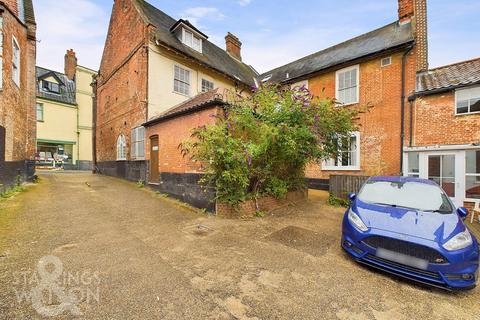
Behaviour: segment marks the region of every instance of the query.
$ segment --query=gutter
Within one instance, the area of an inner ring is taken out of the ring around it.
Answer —
[[[400,175],[402,175],[404,167],[403,152],[404,145],[405,127],[405,86],[406,70],[406,66],[407,56],[413,49],[413,45],[409,46],[402,56],[402,65],[401,88],[401,118],[400,151]]]

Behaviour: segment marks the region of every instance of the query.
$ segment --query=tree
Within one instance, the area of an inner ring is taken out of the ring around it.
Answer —
[[[226,109],[224,117],[219,118],[214,124],[194,129],[190,140],[181,145],[184,155],[190,155],[192,159],[203,163],[205,174],[200,183],[216,188],[217,200],[234,206],[247,200],[269,195],[278,198],[284,197],[288,191],[301,190],[305,188],[305,168],[307,164],[314,162],[318,163],[337,154],[338,141],[349,136],[355,129],[353,120],[357,112],[347,108],[339,107],[334,100],[315,98],[304,86],[291,89],[283,89],[274,85],[264,85],[248,97],[236,96]]]

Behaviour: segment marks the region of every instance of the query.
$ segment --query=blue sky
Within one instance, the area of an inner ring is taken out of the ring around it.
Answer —
[[[253,0],[150,0],[149,2],[175,18],[187,18],[209,36],[209,40],[224,48],[224,35],[229,31],[237,35],[243,43],[242,52],[244,61],[252,65],[261,73],[327,47],[395,21],[397,17],[397,0]],[[38,26],[38,52],[37,65],[63,71],[63,57],[66,49],[73,48],[77,53],[79,64],[95,69],[99,66],[109,21],[110,13],[113,0],[34,0]],[[430,67],[443,65],[480,56],[480,0],[428,0],[429,38]]]

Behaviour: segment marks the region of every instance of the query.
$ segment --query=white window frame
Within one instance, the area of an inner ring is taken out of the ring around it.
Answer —
[[[202,78],[201,81],[201,91],[202,93],[207,92],[214,89],[215,85],[214,86],[214,82],[211,81],[204,78]],[[208,83],[210,85],[211,83],[211,89],[209,85],[207,89],[208,90],[203,90],[207,87],[204,88],[204,82]]]
[[[3,41],[4,43],[3,38],[3,18],[4,17],[0,16],[0,90],[4,89],[3,88]]]
[[[131,145],[131,156],[132,160],[144,160],[145,158],[145,127],[141,126],[140,126],[133,129],[132,128]]]
[[[476,177],[480,177],[480,173],[468,173],[467,170],[467,162],[466,152],[470,151],[472,152],[476,152],[480,151],[480,150],[478,150],[472,149],[474,150],[469,150],[465,151],[465,180],[464,182],[465,188],[463,196],[465,199],[465,201],[469,201],[474,202],[480,201],[480,199],[472,198],[467,198],[466,191],[467,191],[466,186],[467,188],[466,182],[467,184],[467,177],[472,177],[470,176]]]
[[[356,146],[355,163],[357,163],[353,166],[341,166],[329,165],[328,162],[329,160],[323,162],[322,166],[322,170],[327,171],[359,171],[361,168],[361,162],[360,164],[361,156],[361,145],[360,132],[352,132],[350,137],[355,137],[356,139]],[[338,157],[338,163],[342,163],[340,154]],[[332,158],[330,161],[333,160]]]
[[[190,97],[191,91],[191,87],[192,73],[191,69],[190,69],[178,64],[175,64],[173,67],[173,91],[174,93],[189,97]],[[178,80],[179,81],[188,85],[188,93],[180,92],[175,90],[175,81],[177,81],[177,80],[175,77],[175,69],[178,68],[179,68],[184,70],[188,72],[188,82],[185,82],[179,79]]]
[[[36,117],[38,122],[44,122],[44,104],[42,103],[36,103]],[[42,116],[40,120],[38,116],[39,110],[39,106],[41,110],[41,114]]]
[[[22,62],[22,58],[21,53],[22,55],[22,50],[20,49],[20,45],[15,37],[12,37],[12,79],[15,83],[20,89],[20,75],[21,69],[20,69]],[[18,58],[18,61],[15,61],[15,48],[19,49],[18,50],[18,53],[16,57]],[[17,72],[14,72],[16,68]]]
[[[346,106],[350,105],[357,104],[359,103],[360,87],[360,65],[355,65],[353,66],[341,69],[336,71],[335,76],[335,89],[336,99],[340,102],[342,106]],[[356,70],[356,97],[356,101],[347,103],[342,103],[344,102],[339,100],[339,74],[347,72],[352,70]]]
[[[191,48],[201,53],[203,52],[203,42],[202,38],[198,37],[195,33],[185,28],[182,28],[182,43]],[[187,41],[187,34],[191,34],[191,42]],[[195,46],[195,40],[199,42]]]
[[[380,63],[381,65],[381,67],[386,67],[391,65],[392,63],[392,58],[393,57],[390,56],[382,58]],[[388,63],[384,63],[384,61],[388,61]]]
[[[121,134],[120,134],[117,139],[116,144],[116,151],[117,155],[116,160],[119,161],[126,161],[127,159],[127,151],[126,140],[125,135]]]
[[[480,112],[480,111],[471,112],[469,111],[465,113],[458,113],[458,106],[457,108],[458,100],[458,93],[464,91],[473,91],[473,89],[480,89],[480,86],[474,86],[472,87],[459,89],[455,90],[455,100],[454,111],[456,116],[462,116],[466,115],[479,114]],[[468,110],[470,110],[470,102],[471,98],[470,96],[469,101]]]

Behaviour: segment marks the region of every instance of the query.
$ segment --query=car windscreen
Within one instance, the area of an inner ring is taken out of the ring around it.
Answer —
[[[453,209],[447,195],[437,185],[408,181],[410,182],[403,182],[381,181],[369,180],[362,188],[358,196],[359,200],[367,203],[409,208],[424,211],[430,211],[444,213],[451,213]]]

